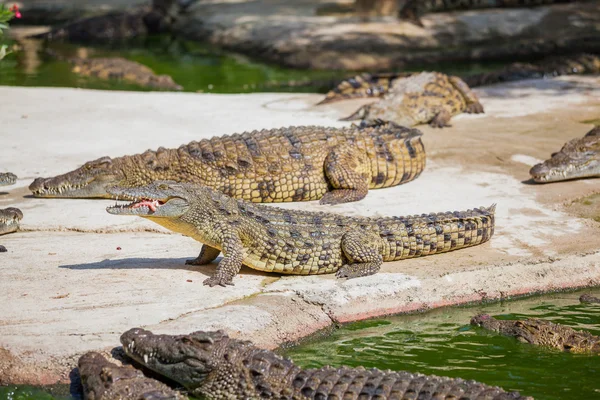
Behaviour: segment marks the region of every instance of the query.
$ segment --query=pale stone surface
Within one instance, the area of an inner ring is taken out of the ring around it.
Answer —
[[[598,191],[600,180],[592,179],[544,185],[528,184],[530,164],[559,149],[566,140],[584,135],[592,126],[584,122],[600,116],[600,79],[572,77],[541,81],[530,81],[477,89],[487,114],[455,116],[452,128],[440,130],[421,125],[428,158],[425,172],[412,183],[371,192],[364,201],[331,207],[314,202],[281,204],[286,208],[321,210],[368,216],[393,215],[465,209],[497,203],[496,233],[489,243],[456,252],[385,264],[378,275],[340,282],[334,276],[284,277],[243,268],[232,287],[203,287],[202,282],[216,266],[187,267],[183,260],[197,256],[201,244],[178,234],[169,234],[157,225],[132,217],[114,217],[103,211],[111,200],[32,199],[26,187],[36,177],[64,173],[91,159],[135,153],[160,146],[171,147],[202,138],[246,130],[303,124],[347,126],[336,120],[366,101],[350,101],[315,107],[321,96],[308,94],[213,95],[205,94],[108,92],[71,89],[0,88],[2,138],[0,171],[12,171],[20,177],[19,183],[0,196],[0,207],[19,206],[25,214],[21,232],[0,237],[9,252],[0,254],[0,301],[2,305],[0,332],[0,350],[0,383],[13,382],[47,383],[66,380],[77,356],[90,349],[106,350],[118,345],[118,335],[134,325],[165,333],[179,333],[202,329],[224,329],[234,336],[253,340],[261,346],[273,348],[281,343],[297,339],[336,322],[534,292],[600,284],[600,223],[575,217],[565,204]]]

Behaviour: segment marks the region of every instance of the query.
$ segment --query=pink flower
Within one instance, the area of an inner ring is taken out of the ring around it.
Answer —
[[[17,18],[18,19],[22,17],[22,15],[19,10],[17,5],[15,3],[9,10],[15,13],[15,18]]]

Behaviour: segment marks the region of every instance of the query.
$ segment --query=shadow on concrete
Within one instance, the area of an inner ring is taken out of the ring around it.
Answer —
[[[195,258],[195,256],[187,258],[176,258],[172,259],[158,258],[133,258],[115,259],[111,260],[107,259],[102,261],[84,264],[62,265],[58,267],[74,270],[111,269],[119,270],[120,269],[182,269],[190,271],[198,272],[208,277],[213,275],[218,263],[222,257],[217,258],[214,262],[203,266],[189,265],[185,264],[186,260]],[[277,274],[264,272],[256,270],[243,266],[240,272],[241,275],[271,276],[280,276]]]

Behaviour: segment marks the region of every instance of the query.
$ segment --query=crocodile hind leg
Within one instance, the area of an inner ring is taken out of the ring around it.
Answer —
[[[456,76],[450,76],[449,79],[452,84],[460,93],[466,101],[466,108],[463,112],[470,113],[484,113],[484,109],[478,98],[468,85],[460,78]]]
[[[370,104],[368,104],[359,108],[359,109],[349,116],[344,118],[341,118],[340,121],[350,121],[364,119],[368,114],[370,108]]]
[[[381,253],[382,245],[380,236],[369,232],[361,232],[353,231],[345,234],[342,238],[342,249],[348,260],[348,264],[342,266],[336,273],[336,278],[353,278],[371,275],[378,272],[383,262],[383,258]]]
[[[210,263],[216,259],[219,255],[221,251],[220,250],[207,245],[203,244],[202,248],[198,257],[190,260],[186,260],[185,265],[205,265]]]
[[[213,276],[203,281],[204,285],[213,286],[218,285],[223,286],[230,285],[234,285],[232,281],[235,276],[239,273],[242,265],[244,251],[243,244],[237,231],[230,229],[224,228],[221,230],[222,238],[222,247],[223,257],[219,263]]]
[[[325,159],[324,166],[325,175],[329,182],[332,190],[326,193],[320,200],[320,204],[337,204],[356,201],[363,199],[368,193],[368,183],[370,176],[369,164],[365,152],[361,153],[353,145],[342,145],[332,150]]]

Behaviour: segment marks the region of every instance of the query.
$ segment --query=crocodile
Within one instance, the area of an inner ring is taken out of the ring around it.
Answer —
[[[442,0],[407,0],[400,9],[398,13],[398,18],[424,28],[421,18],[425,13],[440,12],[445,12],[459,10],[466,10],[490,8],[523,7],[527,7],[552,4],[576,2],[578,0],[456,0],[452,1]]]
[[[30,36],[50,41],[55,40],[63,40],[81,42],[118,41],[142,38],[152,34],[167,33],[185,9],[183,2],[175,0],[153,0],[151,3],[133,7],[123,10],[114,10],[103,14],[86,17],[71,21],[43,33]]]
[[[596,74],[600,73],[600,57],[596,55],[587,53],[581,53],[572,55],[547,57],[537,62],[531,63],[516,62],[498,70],[486,73],[474,74],[464,77],[464,81],[471,87],[483,86],[497,83],[514,81],[526,79],[533,79],[550,78],[565,75],[573,75]]]
[[[126,354],[138,363],[184,386],[191,395],[213,400],[228,399],[245,399],[249,400],[268,399],[307,400],[315,399],[346,400],[372,399],[387,400],[397,399],[482,400],[532,400],[532,398],[474,381],[401,371],[328,366],[316,369],[304,369],[271,351],[256,347],[251,342],[231,338],[223,331],[198,331],[185,335],[158,335],[140,328],[132,328],[121,335],[120,340]]]
[[[183,89],[183,87],[174,82],[170,76],[166,75],[157,75],[149,68],[143,64],[118,57],[112,58],[73,58],[69,60],[73,65],[72,71],[83,76],[90,76],[105,80],[114,79],[130,82],[145,87],[156,89],[179,91]]]
[[[433,127],[442,127],[451,126],[449,122],[451,117],[462,112],[471,113],[483,113],[484,109],[477,97],[466,84],[459,77],[451,76],[436,72],[421,72],[399,79],[395,79],[392,83],[387,94],[378,102],[366,105],[360,108],[353,114],[341,120],[349,120],[362,119],[368,123],[376,120],[389,121],[401,125],[412,126],[422,123],[428,123]]]
[[[600,303],[600,298],[592,296],[593,295],[588,294],[584,294],[579,297],[579,301],[582,303]]]
[[[38,178],[28,187],[36,197],[90,197],[111,198],[105,189],[106,185],[139,186],[157,180],[170,180],[192,182],[209,186],[233,197],[255,202],[272,202],[320,200],[322,204],[333,204],[359,200],[365,197],[369,189],[388,187],[411,181],[420,175],[425,166],[425,153],[420,131],[388,123],[371,126],[354,126],[347,128],[335,128],[315,126],[303,126],[248,132],[195,141],[175,149],[161,148],[141,154],[116,158],[103,157],[85,164],[74,171],[51,178]]]
[[[183,400],[187,397],[156,380],[145,376],[141,371],[130,365],[122,366],[109,362],[104,356],[96,352],[89,352],[80,357],[78,364],[78,368],[83,388],[84,400],[112,400],[116,399],[125,400]]]
[[[117,204],[106,209],[113,215],[135,215],[148,219],[173,231],[181,233],[204,244],[198,258],[185,262],[192,265],[203,265],[212,262],[222,251],[224,256],[219,263],[214,275],[204,281],[204,285],[230,285],[243,264],[258,270],[283,274],[308,275],[335,273],[338,278],[353,278],[375,274],[384,262],[440,253],[480,244],[490,239],[493,233],[495,205],[461,212],[436,213],[402,217],[369,218],[344,216],[340,214],[289,210],[237,200],[205,186],[164,181],[157,181],[149,185],[135,188],[112,187],[107,190],[120,199],[133,200],[130,204]]]
[[[487,314],[475,315],[471,320],[471,324],[477,326],[499,333],[506,336],[513,336],[521,342],[527,343],[574,353],[600,353],[600,337],[591,334],[585,331],[578,331],[566,326],[539,319],[534,318],[522,320],[498,320]]]
[[[475,87],[489,85],[497,83],[527,79],[546,78],[567,75],[600,74],[600,57],[596,55],[587,53],[577,53],[579,54],[547,57],[533,63],[516,62],[492,72],[464,75],[459,77],[470,87]],[[316,104],[319,105],[347,99],[360,98],[377,98],[386,95],[394,82],[398,79],[408,77],[415,74],[414,72],[387,72],[383,73],[364,73],[356,76],[343,79],[334,88],[327,92],[324,99]],[[327,82],[335,81],[331,80],[307,80],[300,82],[293,82],[294,86],[326,86]],[[279,83],[280,88],[286,83]]]
[[[23,218],[22,212],[18,208],[11,207],[4,209],[0,209],[0,235],[14,232],[18,229],[19,225],[19,221]],[[17,175],[10,173],[0,173],[0,186],[6,186],[15,184],[17,179]],[[6,252],[7,250],[4,246],[0,246],[0,252]]]
[[[573,139],[565,144],[560,151],[552,154],[550,159],[535,165],[530,169],[530,174],[535,182],[542,183],[554,182],[581,178],[600,177],[600,126],[596,126],[582,138]]]
[[[14,174],[9,172],[7,173],[0,173],[0,186],[7,186],[15,184],[17,180],[17,176]]]

